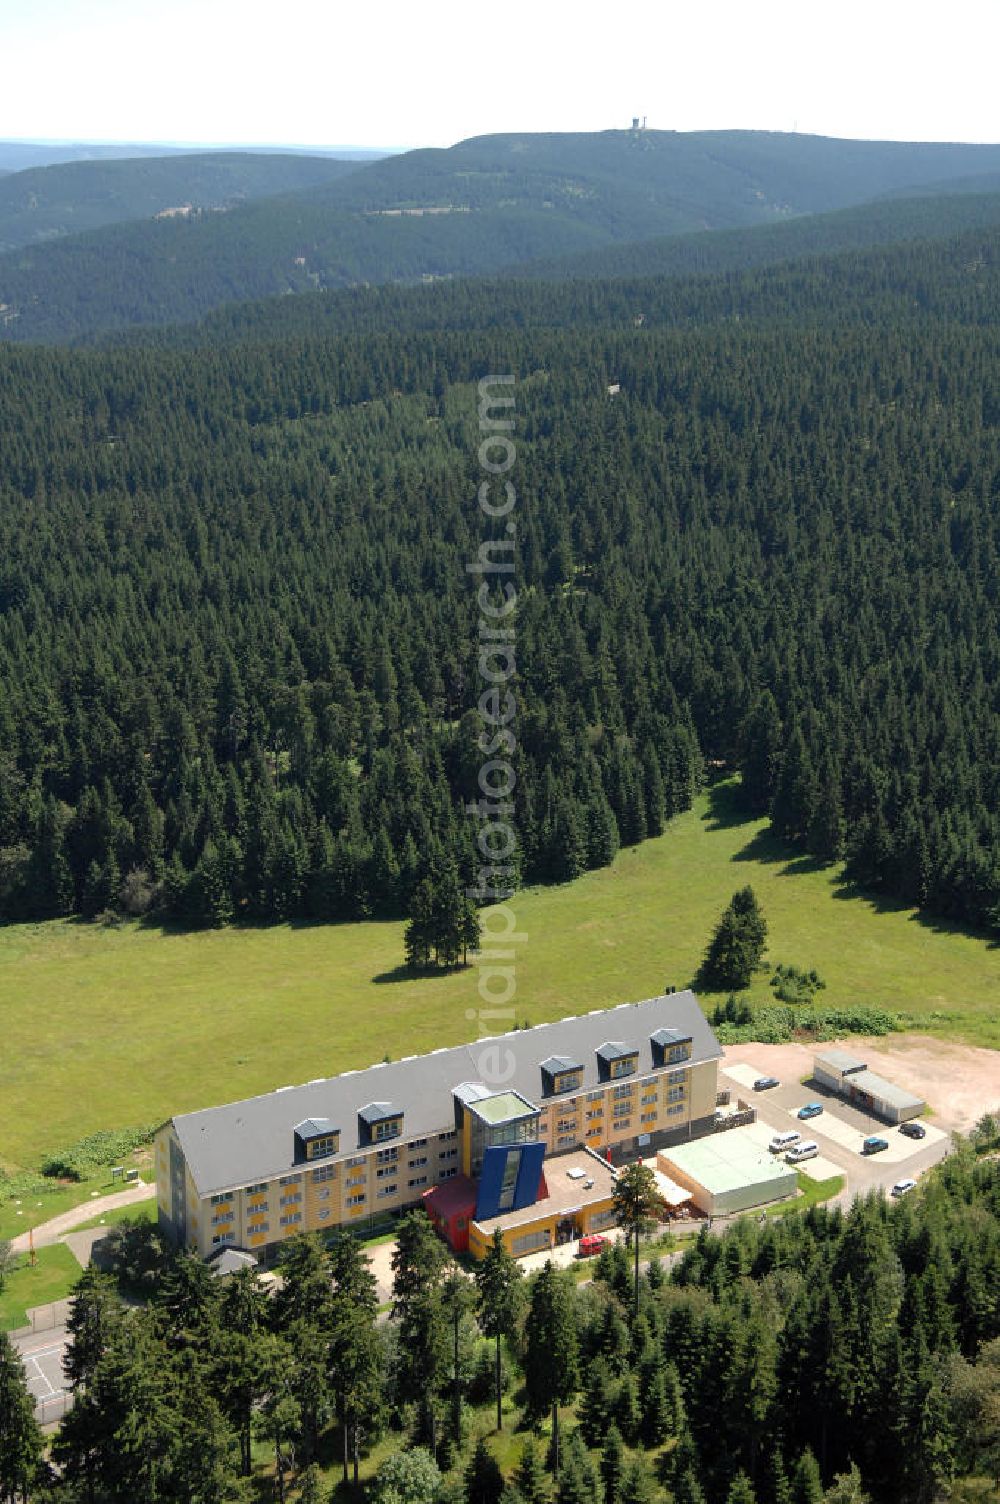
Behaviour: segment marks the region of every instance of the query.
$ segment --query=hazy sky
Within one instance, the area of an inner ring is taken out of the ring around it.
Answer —
[[[750,127],[870,137],[1000,141],[996,72],[1000,49],[1000,0],[835,0],[639,0],[635,3],[552,3],[548,0],[407,0],[347,0],[0,0],[0,137],[310,144],[444,145],[473,134],[506,130],[587,130],[626,126],[636,113],[658,128]]]

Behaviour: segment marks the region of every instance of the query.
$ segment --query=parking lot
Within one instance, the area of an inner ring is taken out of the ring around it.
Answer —
[[[814,1140],[821,1148],[817,1159],[803,1162],[799,1168],[819,1179],[845,1173],[849,1192],[854,1195],[876,1187],[887,1189],[904,1175],[918,1180],[921,1173],[946,1155],[950,1136],[932,1123],[922,1121],[927,1136],[922,1140],[908,1139],[898,1129],[860,1110],[815,1083],[804,1085],[799,1080],[783,1081],[778,1087],[762,1092],[752,1091],[753,1081],[769,1072],[763,1061],[759,1066],[751,1060],[722,1063],[719,1086],[730,1083],[757,1109],[758,1125],[766,1129],[766,1136],[795,1129],[801,1133],[803,1140]],[[867,1157],[861,1151],[864,1138],[875,1135],[888,1141],[889,1149]],[[798,1109],[812,1100],[823,1104],[823,1114],[805,1121],[797,1119]]]

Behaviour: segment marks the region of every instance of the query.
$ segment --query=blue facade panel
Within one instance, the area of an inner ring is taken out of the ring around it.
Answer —
[[[519,1210],[532,1205],[537,1199],[541,1179],[545,1145],[534,1141],[523,1145],[495,1146],[486,1149],[478,1187],[475,1220],[482,1221],[495,1217],[504,1211]],[[508,1166],[512,1156],[517,1162],[512,1171],[516,1176],[513,1187],[513,1199],[501,1206],[504,1182],[508,1175]]]

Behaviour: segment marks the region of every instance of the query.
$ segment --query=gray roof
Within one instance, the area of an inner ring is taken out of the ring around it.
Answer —
[[[889,1081],[885,1078],[867,1068],[849,1077],[850,1085],[855,1085],[861,1090],[869,1093],[876,1099],[898,1108],[923,1108],[925,1104],[923,1100],[907,1090]]]
[[[815,1061],[827,1065],[832,1069],[842,1073],[853,1073],[867,1068],[865,1062],[861,1059],[840,1048],[835,1048],[815,1054]]]
[[[213,1274],[218,1277],[225,1277],[236,1273],[244,1269],[257,1267],[257,1259],[249,1252],[231,1247],[226,1247],[219,1252],[210,1256],[210,1260]]]
[[[404,1109],[386,1101],[368,1102],[358,1112],[358,1116],[364,1122],[370,1126],[376,1123],[393,1119],[402,1115]]]
[[[584,1069],[582,1062],[572,1057],[565,1055],[553,1055],[540,1062],[540,1068],[552,1076]]]
[[[303,1119],[328,1119],[342,1129],[336,1161],[351,1156],[360,1148],[359,1115],[377,1100],[405,1113],[403,1139],[454,1129],[453,1093],[460,1086],[482,1081],[489,1093],[514,1090],[534,1104],[543,1098],[542,1066],[549,1068],[553,1055],[573,1061],[583,1070],[583,1089],[602,1085],[596,1051],[612,1037],[639,1048],[639,1075],[660,1068],[654,1062],[651,1034],[662,1027],[675,1027],[692,1039],[692,1061],[720,1059],[722,1051],[692,992],[683,991],[501,1035],[482,1037],[471,1043],[273,1091],[267,1095],[174,1117],[174,1128],[199,1194],[205,1196],[302,1170],[294,1158],[294,1129]]]
[[[599,1057],[606,1062],[622,1059],[626,1059],[638,1053],[638,1044],[619,1041],[606,1041],[596,1052]]]
[[[664,1048],[685,1042],[690,1039],[690,1034],[686,1030],[670,1027],[663,1027],[654,1031],[651,1036],[654,1043]]]
[[[338,1127],[327,1118],[321,1119],[306,1119],[294,1126],[294,1131],[304,1140],[333,1135],[339,1131]]]

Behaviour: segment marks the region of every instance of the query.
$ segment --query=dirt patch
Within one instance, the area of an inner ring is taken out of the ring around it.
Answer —
[[[761,1074],[773,1074],[786,1083],[809,1076],[816,1051],[838,1047],[860,1056],[874,1070],[926,1100],[933,1111],[937,1125],[946,1130],[968,1131],[985,1112],[1000,1108],[1000,1052],[938,1040],[928,1036],[907,1034],[872,1038],[852,1036],[839,1040],[807,1045],[795,1043],[772,1045],[753,1043],[729,1045],[725,1049],[726,1064],[747,1063]]]

